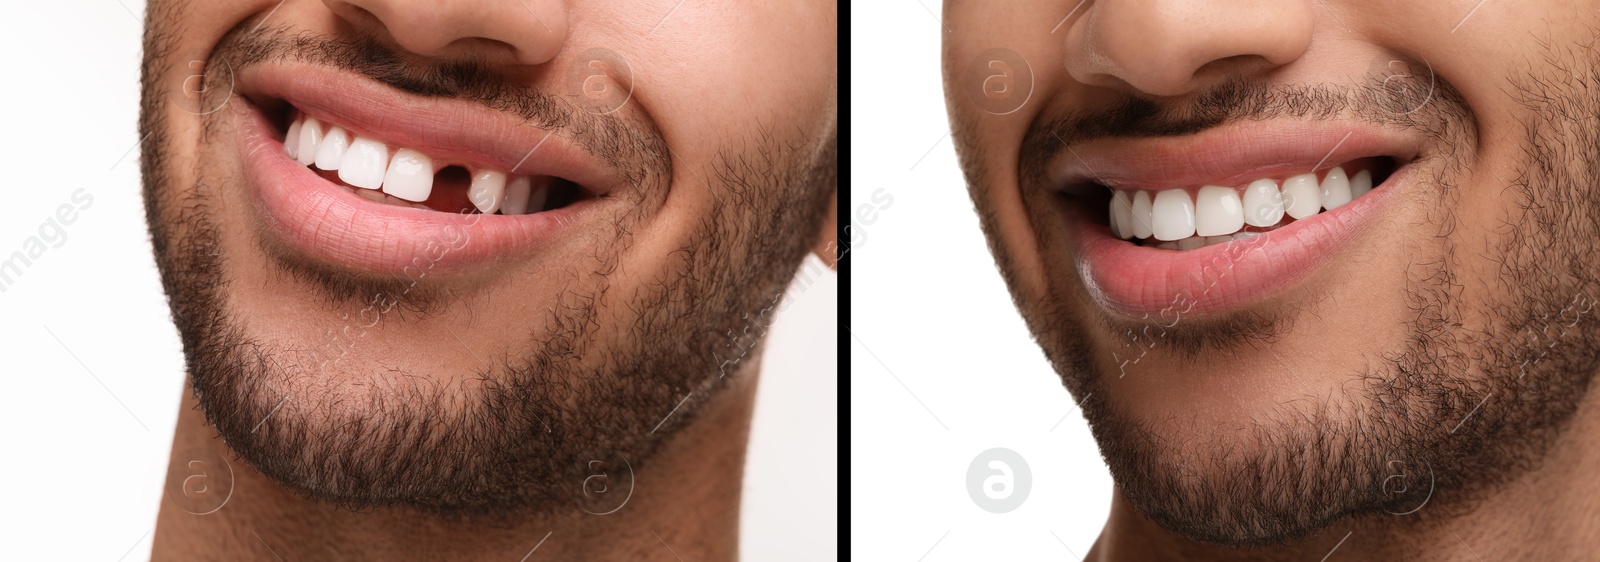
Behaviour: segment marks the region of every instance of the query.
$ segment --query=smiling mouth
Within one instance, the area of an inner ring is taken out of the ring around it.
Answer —
[[[397,146],[369,136],[352,133],[349,129],[289,107],[281,143],[289,158],[309,167],[321,177],[363,198],[377,203],[450,213],[516,215],[533,214],[555,210],[592,196],[578,184],[556,176],[515,174],[487,165],[464,161],[456,162],[434,157],[415,149]]]
[[[1311,172],[1264,177],[1236,184],[1212,185],[1208,184],[1156,189],[1115,188],[1096,183],[1087,183],[1068,190],[1072,195],[1086,198],[1088,206],[1107,210],[1089,215],[1100,217],[1113,236],[1139,246],[1182,251],[1251,238],[1341,207],[1382,186],[1399,164],[1391,157],[1366,157]]]
[[[1315,122],[1249,122],[1179,137],[1123,137],[1084,142],[1060,153],[1044,176],[1067,229],[1072,265],[1091,297],[1112,313],[1141,319],[1180,309],[1186,317],[1228,312],[1286,290],[1336,263],[1333,258],[1369,234],[1372,222],[1415,181],[1420,150],[1416,139],[1397,131],[1338,121]]]
[[[603,232],[608,219],[630,212],[630,201],[621,195],[641,188],[634,162],[617,160],[595,151],[594,125],[582,117],[567,117],[567,127],[548,126],[556,115],[541,119],[499,110],[466,100],[417,97],[359,75],[328,67],[290,62],[239,67],[230,115],[238,116],[237,156],[243,164],[242,181],[270,248],[329,267],[368,274],[413,275],[422,267],[430,277],[491,270],[499,263],[530,259],[554,249],[585,243],[576,232]]]

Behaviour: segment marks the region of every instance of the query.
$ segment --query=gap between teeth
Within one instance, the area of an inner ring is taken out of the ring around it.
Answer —
[[[1297,220],[1339,207],[1372,190],[1372,179],[1370,170],[1362,170],[1348,177],[1342,167],[1335,167],[1327,171],[1320,183],[1315,173],[1298,174],[1280,182],[1269,178],[1255,180],[1242,189],[1218,186],[1202,186],[1193,198],[1185,189],[1162,190],[1153,194],[1148,191],[1115,190],[1110,205],[1110,224],[1113,234],[1122,239],[1134,238],[1158,241],[1157,248],[1187,250],[1257,235],[1245,227],[1274,227],[1287,216]]]
[[[350,133],[342,127],[297,112],[287,131],[283,145],[289,157],[302,164],[326,171],[337,172],[338,178],[358,190],[380,190],[389,196],[415,203],[426,201],[431,196],[435,173],[452,164],[434,161],[431,157],[410,148],[393,149],[383,142]],[[522,175],[509,175],[503,171],[487,168],[469,169],[471,176],[468,198],[479,211],[486,214],[498,212],[504,215],[528,214],[544,211],[551,184],[548,177],[536,179]],[[365,198],[382,201],[382,196]]]

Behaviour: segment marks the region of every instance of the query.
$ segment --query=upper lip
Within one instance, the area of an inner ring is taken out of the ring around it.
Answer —
[[[1061,190],[1090,183],[1112,188],[1156,190],[1207,185],[1237,186],[1259,178],[1283,176],[1314,171],[1368,156],[1386,156],[1402,164],[1416,158],[1419,144],[1404,134],[1363,123],[1330,121],[1306,122],[1263,121],[1224,126],[1181,137],[1141,138],[1113,138],[1073,144],[1050,160],[1049,185]]]
[[[353,132],[394,146],[414,149],[438,160],[469,163],[515,174],[556,176],[574,182],[592,194],[603,194],[622,184],[620,173],[559,128],[544,128],[511,114],[466,101],[406,95],[358,74],[313,65],[292,63],[265,63],[240,69],[237,82],[237,92],[261,107],[270,107],[270,100],[281,100],[314,117],[327,120]]]

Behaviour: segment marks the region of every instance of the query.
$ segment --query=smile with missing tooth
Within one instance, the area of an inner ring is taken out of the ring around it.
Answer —
[[[391,146],[385,142],[351,132],[346,128],[294,110],[282,142],[289,157],[318,171],[320,176],[374,202],[438,211],[510,215],[531,214],[560,208],[583,196],[582,190],[574,183],[557,177],[522,175],[466,162],[446,162],[410,148]]]

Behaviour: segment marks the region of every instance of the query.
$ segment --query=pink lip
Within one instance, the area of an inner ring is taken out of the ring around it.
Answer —
[[[295,249],[317,260],[354,269],[395,275],[440,274],[484,267],[498,260],[534,252],[584,225],[596,223],[590,218],[619,203],[620,199],[588,198],[552,211],[515,216],[447,213],[375,203],[359,197],[346,188],[325,180],[306,166],[289,159],[271,124],[258,107],[237,97],[231,102],[244,110],[234,113],[241,117],[239,151],[246,180],[268,231]]]
[[[1350,243],[1396,193],[1409,185],[1412,168],[1402,164],[1383,184],[1347,204],[1248,239],[1178,251],[1139,246],[1114,236],[1101,216],[1083,216],[1095,211],[1076,204],[1067,208],[1078,272],[1092,296],[1106,309],[1122,315],[1174,322],[1180,317],[1202,315],[1241,307],[1308,277]],[[1344,128],[1319,127],[1298,131],[1257,128],[1219,131],[1177,141],[1117,141],[1076,149],[1082,159],[1066,154],[1076,162],[1062,165],[1056,178],[1068,181],[1087,170],[1125,181],[1118,187],[1156,189],[1206,184],[1224,185],[1309,171],[1324,159],[1323,168],[1365,156],[1386,155],[1408,162],[1417,152],[1395,138]],[[1286,138],[1299,139],[1300,145],[1284,144]]]
[[[1053,186],[1090,181],[1113,188],[1154,190],[1212,185],[1234,186],[1265,177],[1281,177],[1323,169],[1367,156],[1391,156],[1404,163],[1415,158],[1420,148],[1407,136],[1363,124],[1328,122],[1314,123],[1254,122],[1214,129],[1193,135],[1171,138],[1117,138],[1085,143],[1055,157],[1050,176]]]

